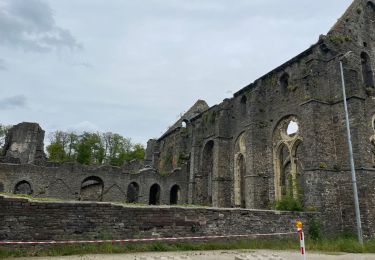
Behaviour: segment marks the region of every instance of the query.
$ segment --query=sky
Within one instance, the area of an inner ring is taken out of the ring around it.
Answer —
[[[206,100],[210,106],[215,105],[255,80],[303,51],[316,42],[321,34],[326,34],[352,1],[348,0],[238,0],[234,1],[222,0],[0,0],[0,84],[2,92],[0,96],[0,124],[10,125],[25,122],[38,122],[47,133],[58,130],[79,132],[86,131],[114,132],[130,138],[135,142],[146,144],[148,139],[158,137],[199,99]]]

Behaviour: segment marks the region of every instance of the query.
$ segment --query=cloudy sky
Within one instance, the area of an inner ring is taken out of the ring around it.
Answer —
[[[0,73],[2,93],[0,97],[0,123],[5,124],[14,124],[24,121],[38,122],[46,131],[63,130],[116,132],[145,144],[149,138],[157,137],[198,99],[205,99],[210,106],[218,103],[261,76],[304,50],[317,41],[320,34],[325,34],[350,4],[352,0],[238,0],[234,1],[222,0],[0,0]]]

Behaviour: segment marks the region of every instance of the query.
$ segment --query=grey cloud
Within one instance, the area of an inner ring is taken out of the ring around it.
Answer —
[[[9,97],[1,99],[0,102],[0,109],[4,110],[7,109],[22,108],[26,106],[26,97],[23,95],[17,95],[15,96]]]
[[[56,49],[67,48],[72,50],[81,48],[81,46],[68,30],[62,28],[56,25],[53,12],[49,5],[41,0],[0,0],[0,44],[11,47],[18,47],[28,51],[47,52]]]

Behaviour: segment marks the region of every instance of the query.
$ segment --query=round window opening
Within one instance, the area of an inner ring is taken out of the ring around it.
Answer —
[[[287,134],[289,137],[293,137],[298,133],[299,127],[297,122],[293,120],[291,120],[288,125],[286,130]]]

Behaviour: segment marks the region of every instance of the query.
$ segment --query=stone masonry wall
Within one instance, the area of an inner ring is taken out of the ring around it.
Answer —
[[[26,241],[80,239],[120,239],[131,238],[166,237],[217,235],[231,235],[260,233],[295,232],[295,220],[299,218],[308,225],[310,219],[319,214],[313,213],[304,213],[282,212],[259,210],[204,208],[167,207],[128,207],[107,203],[81,202],[43,202],[31,201],[27,199],[11,198],[0,196],[0,240],[17,241],[21,240]]]

